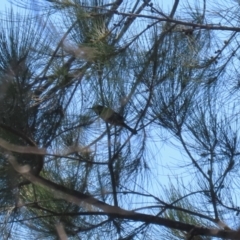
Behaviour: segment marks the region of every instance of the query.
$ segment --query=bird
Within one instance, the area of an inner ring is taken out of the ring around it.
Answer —
[[[91,109],[101,118],[106,122],[113,125],[117,126],[121,126],[124,127],[130,131],[134,134],[137,134],[137,131],[128,126],[124,121],[124,117],[119,114],[109,107],[107,107],[99,105],[94,105]]]

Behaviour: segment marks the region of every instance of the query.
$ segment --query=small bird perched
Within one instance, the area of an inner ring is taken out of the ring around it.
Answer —
[[[96,105],[91,108],[91,109],[95,111],[96,114],[106,122],[116,126],[121,126],[126,128],[134,134],[137,134],[137,132],[136,130],[131,128],[124,122],[124,118],[118,113],[111,109],[112,108],[102,106],[100,105]]]

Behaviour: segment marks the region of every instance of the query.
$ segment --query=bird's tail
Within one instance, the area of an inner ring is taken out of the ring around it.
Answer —
[[[137,130],[133,129],[126,124],[124,122],[123,127],[125,127],[126,128],[134,134],[137,134]]]

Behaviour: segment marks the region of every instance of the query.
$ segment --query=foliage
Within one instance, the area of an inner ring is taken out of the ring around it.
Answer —
[[[239,130],[238,126],[239,110],[239,51],[238,34],[240,30],[239,3],[235,1],[186,2],[182,5],[175,0],[169,13],[158,1],[57,0],[17,1],[11,10],[6,10],[0,24],[0,170],[1,211],[2,239],[65,239],[154,239],[211,239],[215,237],[226,239],[239,239]],[[91,108],[96,105],[105,106],[120,114],[121,124],[113,125],[99,118]],[[173,151],[175,160],[169,158]],[[127,125],[131,132],[122,127]]]

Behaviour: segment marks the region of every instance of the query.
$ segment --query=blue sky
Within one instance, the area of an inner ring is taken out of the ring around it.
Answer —
[[[9,6],[10,5],[8,1],[6,0],[2,0],[0,3],[0,9],[1,11],[6,8],[5,7],[5,6]]]
[[[151,176],[153,179],[153,183],[159,183],[159,185],[163,185],[168,186],[170,182],[175,182],[172,180],[176,179],[182,175],[187,176],[186,173],[184,175],[184,168],[178,168],[175,166],[184,165],[185,163],[184,158],[179,150],[175,148],[172,144],[169,144],[169,141],[165,142],[161,141],[159,137],[155,136],[154,130],[151,134],[156,141],[148,142],[149,151],[151,156],[154,161],[149,161],[151,172],[152,172]],[[164,2],[164,7],[168,13],[169,11],[170,13],[174,0],[169,0],[167,1],[163,1],[156,3],[162,7]],[[0,4],[0,11],[5,11],[6,7],[10,7],[12,5],[6,0],[2,0]],[[151,187],[155,188],[150,190],[153,193],[157,193],[160,187],[155,185]],[[177,142],[170,138],[172,140],[175,145]],[[17,8],[14,5],[13,8]],[[185,176],[185,180],[187,180],[186,178]]]
[[[174,184],[174,179],[178,181],[177,177],[179,176],[179,180],[182,176],[185,182],[190,181],[192,178],[184,167],[181,168],[176,166],[184,166],[188,160],[181,153],[181,151],[169,143],[170,141],[165,142],[161,141],[159,137],[154,134],[154,129],[152,132],[153,137],[153,141],[148,143],[148,147],[154,160],[150,162],[150,168],[153,173],[151,176],[154,184],[159,183],[159,185],[153,185],[147,190],[150,192],[157,195],[164,195],[161,192],[160,184],[162,185],[169,186],[170,181]],[[160,6],[164,4],[164,8],[169,12],[173,4],[174,0],[169,0],[165,1],[159,1]],[[11,6],[7,0],[2,0],[0,3],[0,12],[4,11],[6,6]],[[170,138],[172,140],[175,145],[177,142]],[[156,142],[154,141],[156,138]]]

